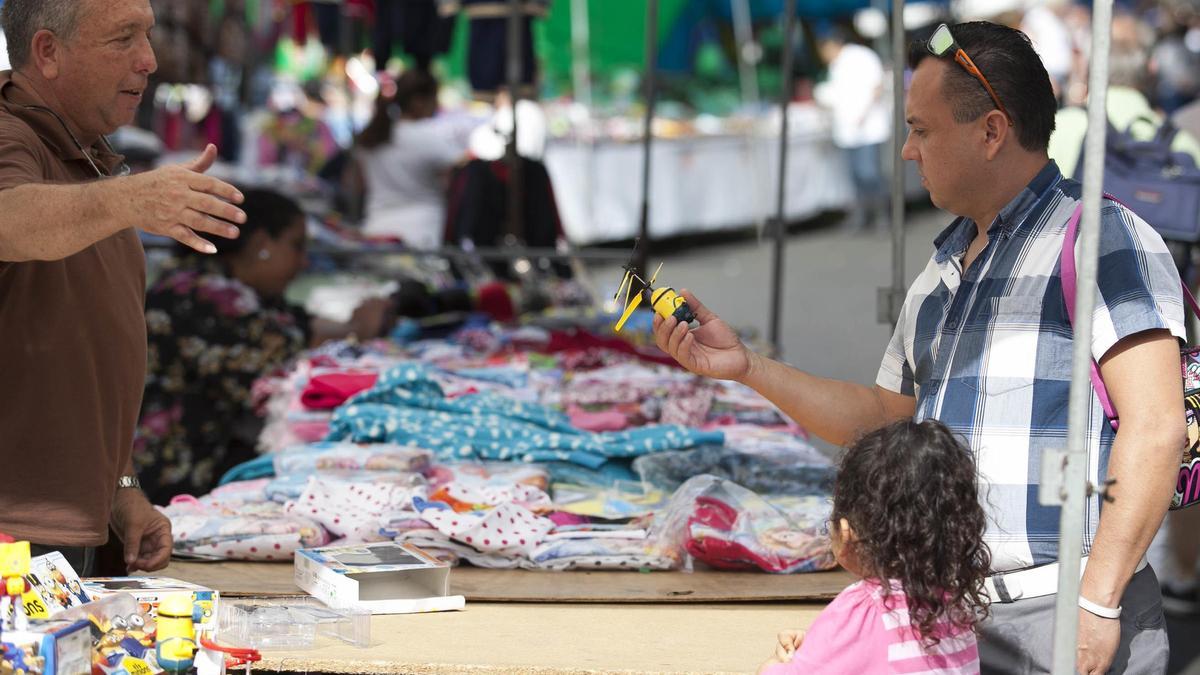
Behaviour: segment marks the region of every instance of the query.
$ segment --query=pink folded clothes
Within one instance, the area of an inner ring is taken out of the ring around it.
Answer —
[[[333,409],[341,405],[352,396],[373,386],[377,379],[379,373],[363,373],[336,372],[312,376],[301,395],[301,401],[307,409]]]
[[[594,432],[611,431],[620,431],[626,429],[630,424],[629,418],[623,413],[611,410],[593,412],[585,410],[576,406],[571,406],[568,411],[570,421],[572,425],[578,428]]]

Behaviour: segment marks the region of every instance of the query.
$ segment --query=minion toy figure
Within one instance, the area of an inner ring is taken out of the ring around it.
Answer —
[[[197,645],[195,630],[195,622],[199,620],[202,609],[196,606],[191,593],[181,593],[165,596],[159,603],[157,613],[157,630],[155,656],[160,668],[171,673],[186,673],[192,668]]]
[[[31,590],[32,586],[24,577],[29,574],[31,558],[29,542],[16,542],[5,535],[0,535],[0,625],[5,630],[25,630],[28,625],[27,617],[22,602],[24,594]]]

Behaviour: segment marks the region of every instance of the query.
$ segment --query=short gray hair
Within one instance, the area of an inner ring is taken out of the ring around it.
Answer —
[[[3,6],[0,10],[0,24],[6,36],[9,60],[14,70],[26,65],[30,58],[33,38],[39,30],[49,30],[65,40],[71,38],[77,29],[79,16],[82,8],[83,0],[4,0]]]

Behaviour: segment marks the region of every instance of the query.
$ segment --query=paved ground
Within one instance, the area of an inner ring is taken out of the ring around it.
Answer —
[[[880,233],[848,235],[831,225],[794,232],[786,244],[781,325],[783,358],[791,364],[815,374],[868,384],[873,382],[881,356],[890,336],[890,327],[876,323],[876,289],[891,283],[891,235]],[[689,288],[709,307],[735,326],[752,328],[767,337],[773,242],[746,237],[718,242],[659,244],[650,251],[651,267],[665,262],[659,281],[677,289]],[[933,239],[950,220],[936,210],[926,209],[909,214],[905,252],[906,286],[924,266],[931,252]],[[1173,653],[1170,673],[1200,674],[1200,617],[1188,621],[1168,620]],[[597,265],[588,267],[598,290],[614,293],[621,276],[619,265]]]

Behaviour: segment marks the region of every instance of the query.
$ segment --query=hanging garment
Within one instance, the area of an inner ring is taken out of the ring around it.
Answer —
[[[296,45],[301,46],[305,45],[310,31],[311,22],[312,4],[311,0],[292,0],[292,29],[293,39]]]
[[[468,78],[475,93],[482,96],[494,96],[499,90],[508,88],[508,18],[476,18],[469,21]],[[534,84],[537,65],[533,47],[532,19],[524,18],[521,27],[521,59],[520,84],[527,86]]]
[[[412,57],[417,68],[428,70],[434,57],[448,53],[451,46],[456,22],[454,17],[439,13],[435,0],[378,0],[374,37],[373,51],[377,68],[382,70],[398,48]]]
[[[490,161],[476,159],[452,170],[447,201],[447,215],[444,239],[447,245],[461,244],[466,239],[478,246],[502,246],[507,232],[510,168],[504,160]],[[522,176],[523,196],[521,210],[521,225],[518,235],[527,246],[553,249],[564,235],[550,177],[542,162],[522,157]],[[571,276],[570,265],[556,261],[552,267],[558,277],[567,278]],[[498,277],[508,274],[504,266],[492,266]]]

